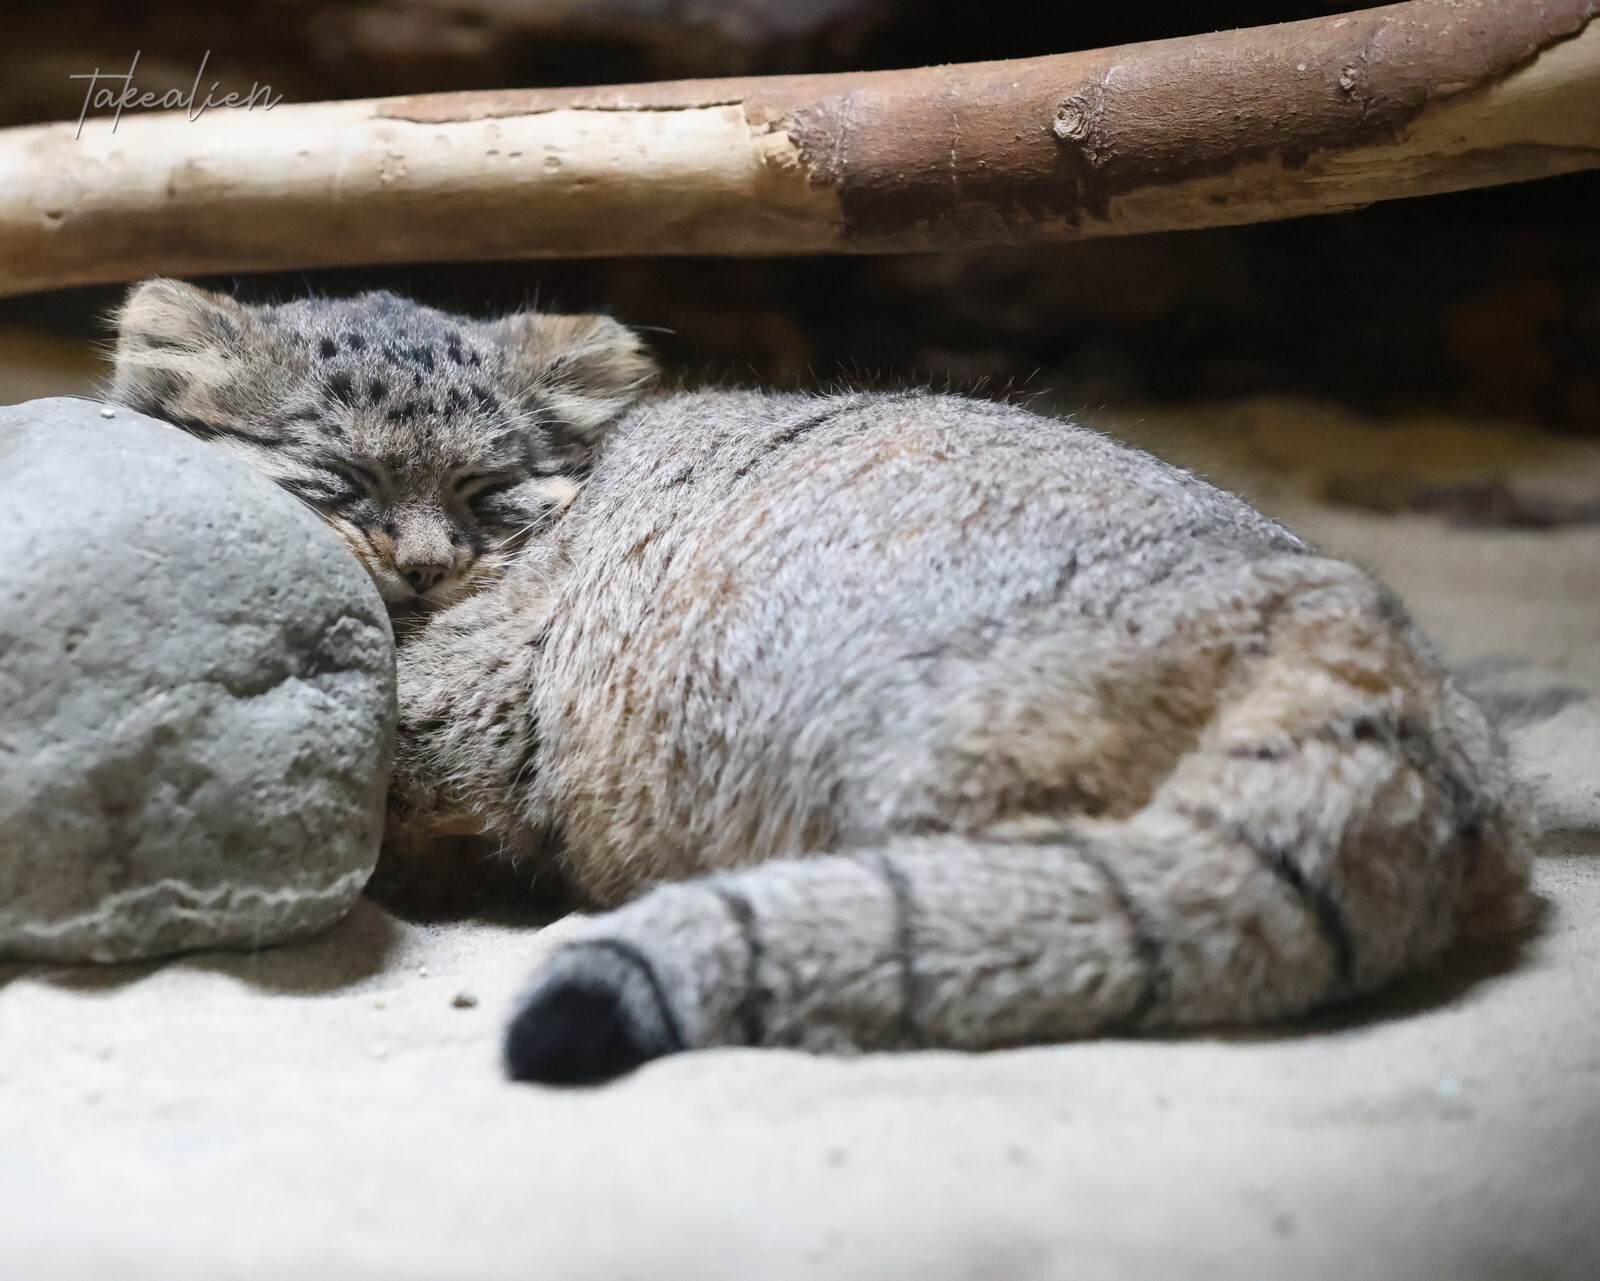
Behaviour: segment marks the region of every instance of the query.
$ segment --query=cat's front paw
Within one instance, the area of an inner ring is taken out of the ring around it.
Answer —
[[[520,1002],[507,1032],[504,1050],[506,1070],[513,1080],[559,1085],[599,1083],[623,1074],[646,1062],[687,1048],[678,1019],[648,958],[632,946],[614,938],[571,943],[558,950],[542,968]]]

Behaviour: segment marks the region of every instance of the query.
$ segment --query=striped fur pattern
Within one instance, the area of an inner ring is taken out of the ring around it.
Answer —
[[[519,547],[575,495],[601,428],[633,399],[652,367],[631,333],[606,317],[522,313],[489,324],[450,316],[380,291],[345,300],[305,299],[278,306],[252,306],[172,280],[154,279],[136,288],[118,314],[113,399],[228,447],[320,513],[345,538],[393,609],[421,609],[450,604],[489,581]]]
[[[1460,935],[1506,928],[1525,917],[1527,837],[1501,745],[1389,591],[1199,478],[1080,427],[1006,406],[930,394],[805,396],[716,391],[643,395],[609,424],[581,493],[481,590],[435,614],[401,651],[402,732],[392,805],[408,830],[486,830],[515,852],[545,857],[603,910],[582,920],[533,977],[506,1038],[512,1075],[554,1083],[602,1079],[674,1050],[723,1045],[791,1046],[817,1051],[994,1046],[1294,1017],[1374,989],[1436,957]]]

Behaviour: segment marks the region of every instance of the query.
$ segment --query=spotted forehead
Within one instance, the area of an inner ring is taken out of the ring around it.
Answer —
[[[456,369],[490,371],[499,364],[500,346],[488,334],[486,327],[385,293],[374,293],[348,299],[304,299],[267,310],[266,320],[300,335],[313,360],[395,368],[430,374]]]
[[[443,472],[475,465],[512,463],[526,447],[515,400],[504,388],[504,351],[484,327],[383,293],[342,300],[302,300],[273,309],[263,318],[301,347],[306,375],[304,425],[311,434],[336,438],[344,452],[373,459],[391,470]]]

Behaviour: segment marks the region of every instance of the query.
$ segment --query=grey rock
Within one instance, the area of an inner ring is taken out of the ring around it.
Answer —
[[[301,936],[332,923],[351,906],[376,863],[394,724],[393,639],[377,590],[338,538],[314,514],[225,451],[142,415],[84,400],[50,399],[0,409],[0,562],[8,567],[7,591],[0,598],[0,956],[61,961],[119,961],[212,947],[255,947]]]

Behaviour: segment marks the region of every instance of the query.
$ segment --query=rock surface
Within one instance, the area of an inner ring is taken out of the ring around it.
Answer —
[[[0,409],[0,554],[10,579],[0,602],[0,956],[61,961],[120,961],[212,947],[254,947],[304,935],[331,924],[351,907],[376,862],[394,714],[392,639],[379,596],[353,557],[312,513],[224,451],[141,415],[83,400],[49,399]]]

